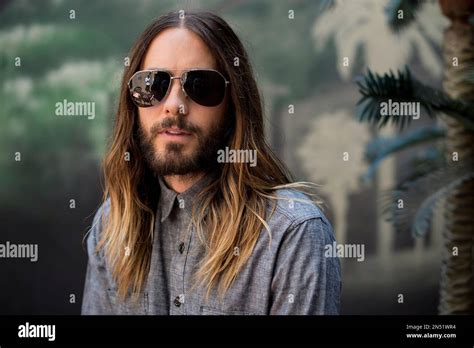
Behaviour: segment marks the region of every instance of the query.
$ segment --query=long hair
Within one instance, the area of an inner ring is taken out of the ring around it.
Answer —
[[[132,102],[126,84],[134,73],[139,70],[144,56],[152,40],[167,28],[185,28],[197,34],[214,54],[219,70],[225,74],[230,82],[230,94],[227,111],[232,121],[231,131],[227,146],[236,150],[256,150],[258,166],[253,167],[244,163],[222,163],[214,178],[198,195],[192,207],[192,221],[200,241],[205,245],[206,254],[196,274],[196,283],[207,288],[206,299],[214,287],[218,285],[218,292],[221,297],[228,289],[251,254],[262,230],[266,229],[270,233],[266,220],[269,201],[277,198],[275,190],[284,187],[304,187],[304,183],[292,185],[290,173],[269,147],[265,140],[262,102],[247,54],[241,42],[227,23],[216,15],[206,12],[188,12],[182,17],[177,11],[158,18],[140,35],[130,52],[130,66],[124,71],[118,109],[111,142],[103,163],[105,187],[103,201],[110,199],[110,211],[104,222],[104,229],[96,250],[105,249],[105,255],[113,277],[117,284],[119,298],[125,298],[128,293],[138,294],[142,291],[149,271],[155,219],[159,190],[156,178],[147,165],[140,151],[139,140],[139,122],[137,108]]]

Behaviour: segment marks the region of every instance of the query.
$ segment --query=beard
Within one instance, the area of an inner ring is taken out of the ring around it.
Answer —
[[[139,144],[145,160],[150,170],[159,176],[176,175],[192,175],[201,172],[206,172],[211,170],[217,166],[217,151],[224,146],[226,135],[224,123],[214,125],[206,134],[198,127],[186,121],[184,115],[179,115],[176,117],[165,118],[162,122],[154,124],[147,135],[140,123],[138,131]],[[168,142],[163,150],[159,151],[156,150],[153,142],[158,133],[165,129],[173,126],[180,128],[185,131],[193,133],[197,140],[197,148],[190,154],[184,154],[183,152],[185,145],[174,142]]]

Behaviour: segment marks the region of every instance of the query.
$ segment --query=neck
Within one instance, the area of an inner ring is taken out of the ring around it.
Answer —
[[[199,172],[201,173],[197,173],[182,175],[173,175],[163,176],[164,180],[168,187],[178,193],[184,192],[190,188],[204,176],[204,172]]]

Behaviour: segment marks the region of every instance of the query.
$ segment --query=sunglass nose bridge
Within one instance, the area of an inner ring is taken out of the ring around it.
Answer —
[[[170,74],[170,80],[173,81],[175,79],[179,79],[182,85],[184,85],[186,83],[187,77],[187,72],[184,73],[180,76],[171,76]]]
[[[173,80],[177,79],[180,80],[181,89],[183,93],[187,98],[188,96],[184,88],[184,85],[186,81],[187,75],[187,73],[185,73],[181,76],[171,76],[171,73],[170,76],[170,81],[169,90],[171,90],[171,88]]]

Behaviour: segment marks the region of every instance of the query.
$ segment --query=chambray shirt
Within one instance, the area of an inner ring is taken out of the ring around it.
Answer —
[[[198,287],[191,290],[193,276],[206,253],[191,223],[191,210],[194,197],[206,184],[205,177],[183,193],[179,194],[169,189],[160,178],[160,197],[157,211],[150,269],[143,293],[139,295],[138,305],[131,300],[119,301],[116,297],[116,288],[102,251],[94,252],[102,230],[101,216],[110,210],[110,201],[106,201],[96,213],[93,225],[87,240],[87,248],[89,256],[81,314],[138,314],[167,315],[299,315],[338,314],[340,305],[341,275],[339,259],[325,256],[325,246],[333,243],[334,237],[331,225],[318,207],[311,203],[296,200],[309,198],[296,190],[285,189],[276,191],[278,196],[286,199],[278,200],[277,207],[272,216],[267,220],[272,236],[270,246],[268,232],[264,227],[252,253],[223,298],[219,300],[216,289],[212,291],[209,300],[205,303],[205,293],[207,289]]]

